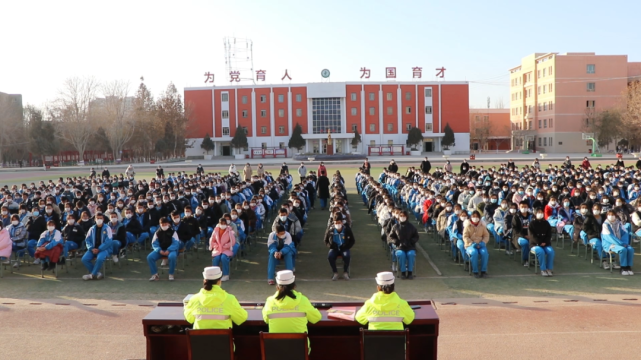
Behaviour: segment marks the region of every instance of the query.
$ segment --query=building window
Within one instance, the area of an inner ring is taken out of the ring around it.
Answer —
[[[262,126],[261,129],[261,134],[266,134],[267,132],[267,128],[266,126]]]
[[[278,97],[278,101],[279,103],[283,103],[284,101],[284,96],[283,94],[279,94]]]
[[[314,98],[312,101],[312,134],[325,134],[329,131],[333,133],[342,133],[341,122],[341,103],[340,98]]]
[[[553,110],[553,103],[551,100],[549,103],[549,110]]]
[[[548,73],[550,76],[553,74],[551,65],[548,69],[549,70]]]
[[[387,115],[393,115],[393,107],[387,107]]]
[[[553,126],[553,119],[549,119],[549,127],[552,128]]]
[[[223,136],[229,136],[230,134],[230,132],[229,127],[224,127],[223,126],[222,131]]]
[[[430,88],[425,88],[425,97],[432,97],[432,89]]]
[[[297,117],[301,117],[302,115],[302,109],[296,109],[296,115]]]
[[[302,95],[300,94],[296,94],[296,98],[295,96],[296,102],[301,102],[302,100]]]
[[[351,127],[353,133],[357,131],[358,127],[356,124],[352,124]]]
[[[550,137],[549,138],[549,146],[553,146],[553,142],[552,139],[554,138]]]
[[[370,107],[369,110],[369,114],[371,115],[375,115],[375,107]]]
[[[595,101],[593,100],[590,100],[586,101],[586,107],[590,108],[594,108],[595,106]]]
[[[546,75],[546,71],[545,67],[542,71],[542,76],[545,77]]]
[[[357,94],[353,92],[352,94],[351,92],[351,101],[356,101],[357,99]]]
[[[285,132],[285,127],[283,126],[279,126],[279,134],[284,134]]]
[[[542,93],[545,94],[546,94],[547,86],[544,85],[542,88]]]
[[[223,112],[222,110],[222,118],[224,119],[228,119],[229,117],[229,112],[228,110],[224,110]]]
[[[533,129],[533,124],[532,120],[530,120],[528,125],[529,125],[528,129],[531,130]]]
[[[537,94],[540,95],[541,93],[541,88],[539,85],[537,88]]]
[[[539,136],[538,141],[538,146],[542,146],[541,136],[540,138]]]
[[[266,149],[267,147],[267,143],[261,143],[261,147],[262,149]]]
[[[221,99],[223,102],[227,102],[228,101],[228,97],[229,97],[228,93],[222,93],[221,95]]]
[[[547,128],[547,119],[543,119],[543,127],[546,128]]]
[[[595,65],[593,64],[588,64],[587,67],[587,73],[590,74],[594,74],[595,72]]]
[[[375,93],[371,92],[373,93],[369,93],[369,99],[370,101],[374,101],[375,99]]]
[[[265,111],[267,110],[261,110],[260,113],[261,117],[266,117],[267,112]]]
[[[279,142],[279,149],[284,149],[286,146],[284,142]]]
[[[547,111],[547,103],[543,103],[543,111]]]
[[[248,100],[247,97],[248,96],[243,95],[241,98],[242,104],[246,104]]]
[[[406,109],[406,114],[410,114],[412,113],[411,110],[411,106],[407,106]]]
[[[412,96],[411,92],[406,92],[405,96],[406,100],[411,100]]]
[[[543,140],[543,146],[547,146],[547,137],[544,137]]]
[[[375,146],[376,145],[376,141],[374,140],[370,140],[370,146]]]
[[[542,107],[541,103],[536,104],[538,105],[538,110],[539,112],[542,111]]]
[[[246,135],[247,133],[248,135],[248,128],[246,127],[242,127],[242,128]]]
[[[389,123],[388,125],[387,123],[387,130],[388,132],[392,132],[393,130],[393,124]]]
[[[541,70],[538,70],[537,73],[537,78],[541,78]]]
[[[409,131],[411,130],[412,126],[412,125],[411,123],[407,123],[406,126],[406,131],[410,132]]]
[[[538,121],[538,128],[542,128],[542,121],[540,118]]]
[[[393,96],[391,92],[388,92],[386,95],[387,100],[390,101],[393,99]]]
[[[587,83],[587,91],[590,92],[594,92],[595,90],[595,83],[591,82],[592,83]]]
[[[247,110],[243,110],[242,113],[242,117],[245,118],[248,116],[248,112]]]
[[[280,117],[284,117],[284,109],[279,109],[278,112],[278,116]]]
[[[433,124],[431,123],[426,123],[425,126],[425,132],[432,132],[433,130]]]
[[[549,84],[549,89],[548,90],[550,91],[547,91],[551,93],[553,88],[553,84]]]
[[[266,101],[266,96],[264,95],[260,95],[260,101],[261,103],[265,103]]]
[[[425,106],[425,114],[432,114],[432,106]]]
[[[376,130],[376,125],[374,124],[370,124],[369,129],[370,127],[370,132],[375,132]]]
[[[352,107],[351,110],[351,115],[357,115],[357,109],[356,107]]]

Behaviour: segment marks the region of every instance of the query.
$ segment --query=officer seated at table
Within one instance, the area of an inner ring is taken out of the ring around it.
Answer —
[[[391,272],[381,272],[376,275],[377,288],[378,292],[365,302],[355,316],[355,320],[364,325],[369,323],[368,330],[403,330],[403,324],[408,325],[414,320],[415,314],[413,310],[405,300],[401,299],[394,290],[395,275]]]

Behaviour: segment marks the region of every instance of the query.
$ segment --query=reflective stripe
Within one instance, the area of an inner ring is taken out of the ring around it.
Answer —
[[[196,320],[229,320],[231,316],[227,315],[196,315]]]
[[[288,318],[302,318],[306,317],[306,313],[302,312],[292,312],[290,313],[276,313],[268,314],[268,319]]]
[[[369,317],[367,321],[371,323],[376,322],[402,322],[403,318],[401,317]]]

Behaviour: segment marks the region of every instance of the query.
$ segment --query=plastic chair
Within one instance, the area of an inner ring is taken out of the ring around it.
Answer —
[[[260,340],[262,360],[309,360],[309,356],[308,337],[307,333],[270,333],[260,332]]]
[[[374,330],[372,331],[361,328],[360,333],[361,360],[409,360],[409,329],[394,331]]]
[[[213,329],[201,330],[186,329],[188,344],[188,359],[193,360],[206,360],[213,359],[215,353],[215,359],[230,360],[234,360],[234,346],[232,329],[212,330]]]

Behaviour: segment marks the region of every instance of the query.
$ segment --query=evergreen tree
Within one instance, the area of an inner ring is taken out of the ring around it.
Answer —
[[[441,141],[441,145],[447,150],[449,150],[449,147],[455,144],[455,140],[454,133],[449,124],[450,123],[447,123],[444,130],[444,136],[442,140]]]
[[[413,126],[408,133],[408,138],[406,142],[406,144],[412,148],[412,149],[416,149],[416,145],[422,142],[423,140],[423,136],[421,132],[418,128],[414,127]]]
[[[249,146],[248,145],[247,135],[245,131],[242,126],[238,126],[236,129],[234,136],[231,141],[231,145],[235,148],[237,149],[241,149]]]
[[[354,136],[352,140],[351,139],[351,144],[353,147],[357,147],[359,143],[363,142],[362,141],[361,135],[359,133],[357,129],[355,129],[354,134]]]
[[[208,155],[210,151],[214,150],[214,143],[210,137],[208,133],[207,132],[201,144],[201,148],[207,152]]]
[[[300,149],[304,147],[306,143],[302,136],[302,130],[301,126],[297,123],[293,130],[291,138],[289,139],[288,146],[290,148],[295,148],[300,151]]]

